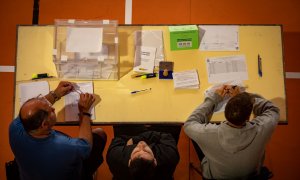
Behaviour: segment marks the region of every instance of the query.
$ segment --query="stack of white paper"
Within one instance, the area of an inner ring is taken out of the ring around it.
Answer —
[[[48,82],[44,81],[38,81],[40,82],[35,82],[25,83],[19,84],[20,96],[20,106],[21,106],[29,99],[36,97],[41,94],[43,96],[47,95],[49,92],[49,86]]]
[[[195,69],[191,70],[190,70],[179,72],[177,72],[173,73],[174,88],[177,89],[198,89],[200,84],[199,82],[197,70]]]

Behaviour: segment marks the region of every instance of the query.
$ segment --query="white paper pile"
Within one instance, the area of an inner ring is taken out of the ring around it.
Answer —
[[[20,106],[22,106],[26,101],[30,99],[38,96],[39,95],[44,96],[48,94],[49,92],[49,85],[47,81],[39,81],[37,82],[23,83],[19,84],[20,94]]]
[[[199,85],[200,85],[198,77],[198,74],[196,69],[192,69],[194,70],[190,70],[178,72],[173,73],[174,88],[177,89],[199,89]]]

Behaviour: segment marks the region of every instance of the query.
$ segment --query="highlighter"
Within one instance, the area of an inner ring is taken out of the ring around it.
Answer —
[[[141,79],[153,78],[156,77],[156,73],[149,73],[151,74],[146,74],[141,76]]]

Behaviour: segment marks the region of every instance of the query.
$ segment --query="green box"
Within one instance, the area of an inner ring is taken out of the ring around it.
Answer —
[[[171,50],[183,50],[194,49],[198,49],[199,45],[199,38],[198,27],[195,25],[185,25],[181,26],[169,26],[170,38],[170,44]]]

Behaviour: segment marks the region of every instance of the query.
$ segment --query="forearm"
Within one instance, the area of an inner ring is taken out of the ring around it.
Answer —
[[[218,103],[222,100],[221,96],[215,94],[211,97],[207,97],[203,103],[196,108],[188,118],[186,122],[187,124],[190,122],[194,122],[194,121],[198,122],[202,124],[209,123],[210,120],[212,116],[214,110]]]
[[[168,134],[162,133],[159,143],[157,144],[157,148],[160,149],[160,153],[159,160],[161,167],[165,169],[166,171],[170,171],[170,169],[172,173],[178,163],[180,158],[176,143],[176,142],[172,135],[170,134]]]
[[[279,112],[280,112],[279,108],[277,107],[271,102],[262,98],[256,98],[255,101],[253,109],[254,119],[253,119],[250,121],[265,129],[261,131],[261,134],[266,134],[262,137],[269,138],[270,138],[278,123],[280,116]]]
[[[53,91],[51,91],[46,95],[44,96],[52,105],[58,100],[61,98]]]
[[[276,115],[274,114],[279,114],[279,108],[275,106],[272,102],[265,99],[261,97],[256,97],[255,102],[253,108],[253,114],[256,116],[260,116],[264,114],[271,114]]]
[[[86,140],[90,143],[89,144],[93,145],[93,139],[91,125],[91,120],[89,116],[84,115],[80,117],[79,134],[79,138],[81,138]]]

